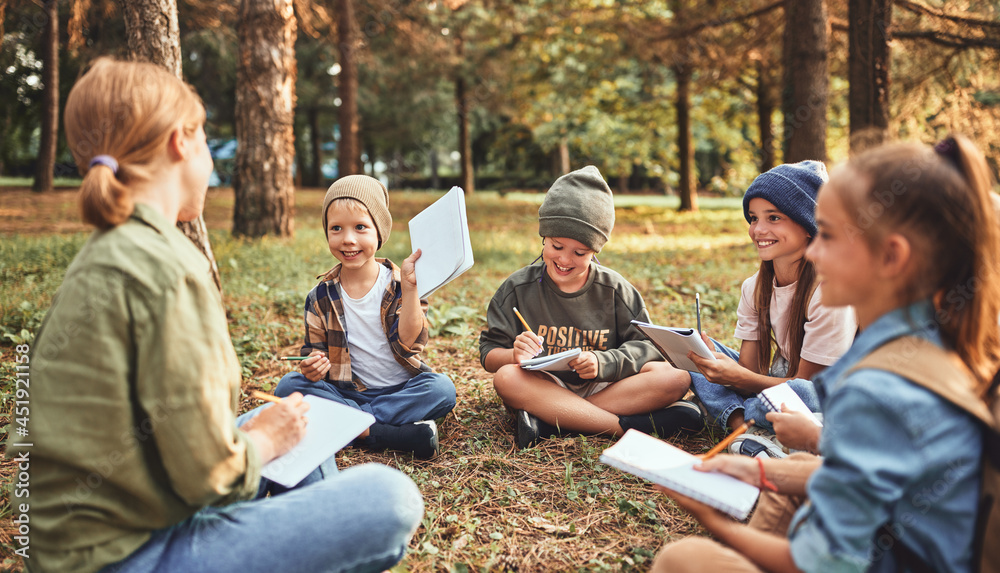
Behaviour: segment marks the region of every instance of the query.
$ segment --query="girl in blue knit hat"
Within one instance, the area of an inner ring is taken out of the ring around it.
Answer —
[[[849,348],[856,330],[856,321],[850,307],[830,308],[820,304],[820,287],[816,284],[814,267],[805,257],[806,250],[816,233],[815,211],[817,191],[828,178],[824,164],[816,160],[780,165],[758,176],[746,191],[743,201],[744,215],[749,224],[749,236],[756,246],[761,260],[759,271],[742,283],[735,336],[742,341],[739,353],[716,343],[716,361],[691,356],[702,373],[692,373],[692,388],[712,419],[724,428],[734,429],[753,418],[758,428],[742,436],[730,446],[734,453],[783,457],[783,450],[771,441],[766,408],[758,397],[759,391],[786,381],[812,411],[820,409],[811,377],[832,364]],[[783,415],[782,423],[802,430],[782,433],[784,445],[798,449],[811,449],[818,431],[802,416],[800,421],[790,415]]]

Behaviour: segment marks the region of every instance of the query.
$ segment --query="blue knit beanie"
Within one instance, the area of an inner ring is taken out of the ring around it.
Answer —
[[[770,202],[781,212],[803,227],[810,236],[815,236],[817,231],[815,219],[816,199],[819,188],[829,180],[825,165],[820,161],[806,160],[798,163],[780,165],[756,177],[747,190],[743,199],[743,209],[746,220],[750,222],[749,209],[750,199],[761,198]]]

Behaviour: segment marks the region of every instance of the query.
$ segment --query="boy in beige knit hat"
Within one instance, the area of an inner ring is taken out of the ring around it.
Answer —
[[[516,271],[500,287],[489,304],[487,316],[488,328],[480,337],[480,359],[485,369],[494,373],[494,387],[506,406],[514,411],[518,446],[524,448],[561,430],[591,434],[621,435],[630,428],[666,436],[683,431],[699,431],[703,426],[699,407],[679,399],[688,391],[689,377],[672,369],[630,321],[650,321],[639,292],[618,273],[597,263],[595,256],[609,239],[615,219],[612,192],[596,167],[588,166],[558,178],[548,191],[539,211],[539,233],[543,239],[541,261]],[[547,355],[579,348],[582,352],[569,365],[572,371],[544,372],[521,369],[519,362],[543,354]],[[515,306],[535,332],[524,329],[514,311]]]
[[[419,250],[407,257],[401,268],[374,253],[388,240],[392,224],[386,187],[379,181],[364,174],[341,177],[330,187],[324,198],[322,220],[328,247],[339,263],[322,277],[320,283],[310,291],[305,304],[306,339],[299,354],[309,357],[301,362],[301,371],[285,375],[274,392],[281,397],[295,392],[327,398],[373,414],[377,421],[355,441],[355,445],[377,450],[386,449],[409,451],[419,458],[431,458],[439,450],[435,419],[445,416],[456,404],[456,390],[449,377],[434,372],[418,357],[428,340],[427,301],[418,299],[413,263],[421,256]]]

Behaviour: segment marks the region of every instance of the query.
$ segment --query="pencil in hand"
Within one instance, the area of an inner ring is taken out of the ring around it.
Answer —
[[[750,427],[754,425],[754,420],[745,421],[739,428],[738,428],[703,455],[701,457],[702,462],[706,461],[718,454],[731,444],[735,439],[737,437],[747,431]]]
[[[306,359],[310,357],[308,356],[283,356],[278,358],[278,360],[285,361],[301,361]]]
[[[256,390],[251,391],[251,396],[260,400],[276,403],[280,402],[282,398]]]
[[[524,327],[529,333],[534,334],[533,330],[530,327],[526,321],[520,313],[516,307],[512,307],[514,312]]]

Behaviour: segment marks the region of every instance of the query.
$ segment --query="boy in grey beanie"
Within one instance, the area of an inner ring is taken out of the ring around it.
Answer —
[[[539,211],[539,234],[543,239],[542,260],[517,271],[502,284],[490,302],[487,314],[488,329],[480,337],[480,358],[485,369],[494,373],[494,387],[506,406],[515,412],[516,444],[522,448],[562,431],[619,436],[630,428],[665,436],[702,429],[701,411],[694,404],[680,400],[689,388],[689,376],[672,370],[659,353],[630,322],[650,320],[640,293],[619,274],[593,260],[610,238],[615,218],[612,192],[596,167],[588,166],[559,177],[549,189]],[[519,362],[540,355],[550,355],[566,351],[579,352],[565,370],[551,372],[523,370]],[[524,329],[514,309],[529,323]]]

